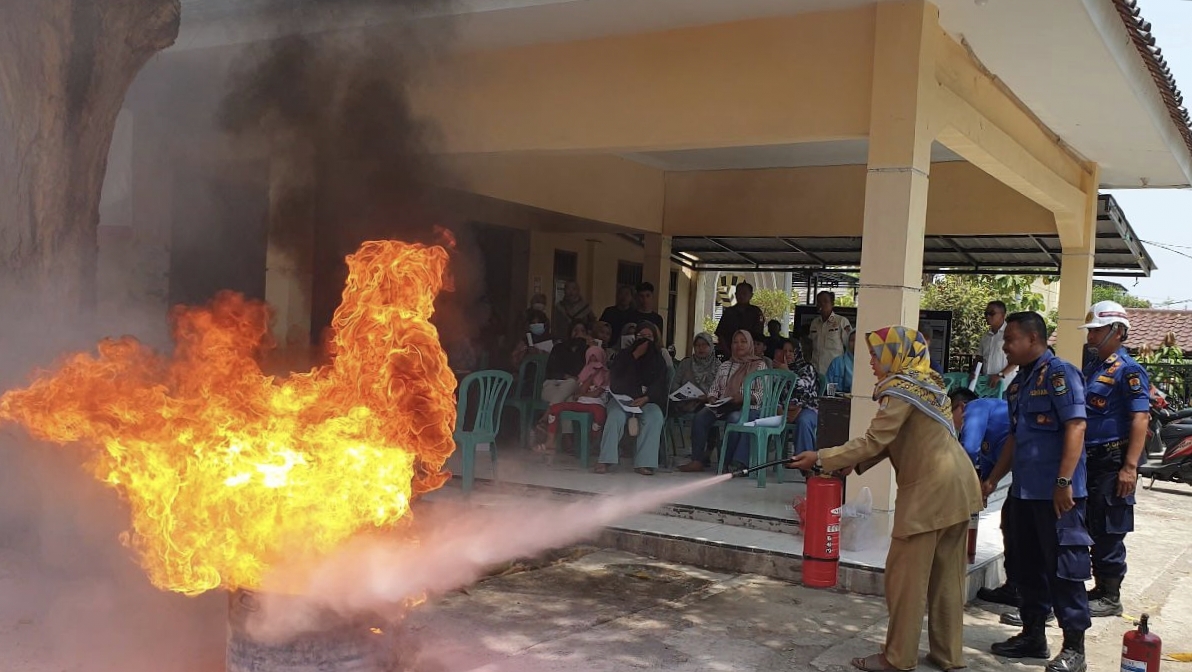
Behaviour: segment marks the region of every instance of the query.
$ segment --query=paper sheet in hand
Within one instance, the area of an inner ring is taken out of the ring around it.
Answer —
[[[712,408],[717,408],[729,402],[732,399],[725,397],[727,398],[723,398],[710,401],[706,404],[707,407]]]
[[[642,414],[642,408],[630,405],[634,400],[632,397],[625,395],[614,394],[613,397],[619,404],[625,412],[633,414]]]
[[[581,396],[576,399],[577,403],[585,404],[602,405],[604,404],[604,400],[600,398],[587,396]]]
[[[546,353],[549,353],[553,350],[554,342],[550,340],[546,340],[535,344],[534,345],[535,348]]]
[[[703,396],[703,391],[692,383],[688,382],[671,394],[669,398],[673,401],[684,401],[698,398]]]

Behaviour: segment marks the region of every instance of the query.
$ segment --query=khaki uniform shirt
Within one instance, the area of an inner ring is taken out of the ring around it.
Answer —
[[[972,514],[983,509],[979,480],[971,460],[958,442],[944,426],[902,399],[885,397],[879,410],[865,434],[840,446],[819,451],[819,458],[825,470],[833,471],[856,465],[859,473],[887,458],[892,461],[898,488],[892,536],[901,538],[946,528],[968,520]]]
[[[813,320],[809,329],[809,336],[812,343],[812,356],[811,361],[818,375],[825,375],[832,361],[846,351],[849,337],[852,327],[847,318],[834,313],[825,321],[822,317],[817,315]]]

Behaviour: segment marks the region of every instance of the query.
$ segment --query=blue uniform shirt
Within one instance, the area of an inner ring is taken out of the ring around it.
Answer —
[[[1004,399],[983,398],[968,402],[964,408],[964,421],[959,437],[961,443],[972,460],[982,480],[987,478],[1000,456],[1010,432],[1009,405]]]
[[[1030,370],[1021,368],[1007,391],[1011,428],[1015,441],[1012,496],[1028,500],[1049,500],[1053,497],[1064,445],[1064,424],[1070,420],[1087,418],[1083,378],[1079,369],[1046,350]],[[1087,497],[1085,457],[1083,450],[1072,477],[1072,494],[1074,498]]]
[[[1091,361],[1084,368],[1088,422],[1085,439],[1086,445],[1091,446],[1129,439],[1130,431],[1134,413],[1148,413],[1150,406],[1149,392],[1150,384],[1145,370],[1122,349],[1102,361]]]

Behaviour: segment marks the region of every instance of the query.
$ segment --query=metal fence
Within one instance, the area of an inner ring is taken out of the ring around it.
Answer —
[[[1192,362],[1178,363],[1157,362],[1155,363],[1142,363],[1143,367],[1147,372],[1152,384],[1159,389],[1166,395],[1168,404],[1175,408],[1182,408],[1192,405]]]

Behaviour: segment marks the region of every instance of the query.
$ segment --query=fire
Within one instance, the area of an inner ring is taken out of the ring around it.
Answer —
[[[368,242],[347,259],[349,274],[342,301],[333,318],[333,358],[330,364],[279,380],[263,374],[257,360],[270,347],[268,307],[233,293],[220,293],[208,307],[175,309],[170,317],[176,346],[173,358],[163,358],[132,338],[102,340],[96,355],[78,353],[25,388],[0,395],[0,418],[20,423],[36,438],[62,444],[78,442],[92,449],[88,467],[129,502],[132,527],[123,540],[134,549],[155,586],[191,595],[216,588],[257,588],[267,570],[282,559],[320,557],[357,532],[390,526],[408,514],[411,497],[441,486],[448,476],[440,470],[454,448],[455,383],[435,328],[429,323],[436,295],[443,289],[448,253],[443,247],[388,241]]]

